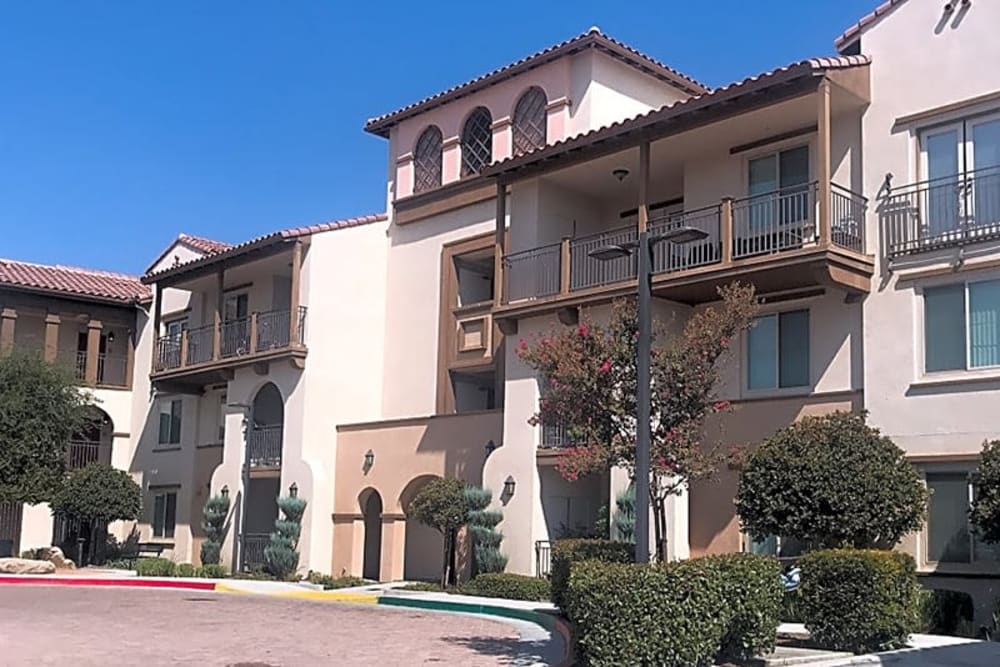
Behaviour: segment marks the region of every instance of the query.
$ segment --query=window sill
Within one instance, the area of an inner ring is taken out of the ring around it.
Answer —
[[[760,389],[754,390],[748,389],[744,389],[741,394],[739,400],[745,402],[759,400],[767,400],[810,396],[814,393],[813,388],[809,386],[795,387],[773,389]]]
[[[217,441],[215,442],[205,443],[196,446],[196,449],[200,449],[215,448],[224,447],[224,441]]]
[[[910,388],[928,388],[967,384],[978,383],[1000,382],[1000,369],[996,368],[972,371],[948,371],[926,375],[910,383]]]
[[[155,453],[166,452],[180,451],[182,448],[182,446],[178,444],[176,445],[158,445],[151,450]]]

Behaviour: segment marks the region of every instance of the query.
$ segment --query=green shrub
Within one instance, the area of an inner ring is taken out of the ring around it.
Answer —
[[[209,564],[202,566],[196,570],[196,576],[204,578],[216,579],[227,578],[228,574],[224,566],[219,564]]]
[[[279,579],[269,572],[257,569],[241,572],[234,572],[231,576],[232,579],[261,581],[275,581]]]
[[[517,600],[534,601],[548,601],[550,597],[550,585],[548,580],[536,577],[509,573],[481,573],[461,587],[461,593],[469,595]]]
[[[924,633],[957,636],[974,636],[973,620],[974,616],[973,598],[967,593],[958,591],[938,589],[922,589],[920,593],[920,619],[917,631]]]
[[[20,553],[20,558],[24,559],[45,561],[49,560],[49,555],[50,551],[48,547],[41,547],[37,548],[25,550]]]
[[[137,559],[133,558],[118,558],[118,559],[106,561],[103,566],[104,567],[110,569],[135,570]]]
[[[564,602],[566,587],[574,564],[582,561],[593,560],[610,563],[631,563],[634,559],[634,545],[628,543],[605,540],[579,539],[557,540],[553,545],[551,553],[551,600],[559,607],[565,609]]]
[[[362,578],[351,576],[344,576],[335,578],[330,575],[310,570],[306,576],[305,580],[312,584],[322,585],[325,590],[339,589],[365,585],[372,582]]]
[[[919,585],[916,578],[914,559],[909,555],[888,551],[842,549],[810,552],[799,561],[802,569],[801,604],[806,626],[817,643],[830,649],[862,652],[886,650],[902,646],[918,621],[919,605]]]
[[[492,490],[477,486],[466,486],[464,492],[467,510],[468,529],[472,540],[473,560],[473,575],[484,573],[504,572],[509,557],[501,552],[500,545],[504,537],[496,527],[504,519],[501,511],[488,509],[492,499]]]
[[[138,576],[148,576],[167,577],[174,576],[175,568],[175,563],[169,559],[157,557],[155,558],[146,558],[138,559],[135,563],[135,570]]]
[[[179,563],[174,569],[174,576],[179,577],[188,578],[197,576],[197,569],[192,563]]]
[[[293,496],[278,498],[277,504],[284,518],[275,521],[275,531],[271,535],[269,544],[264,550],[267,571],[276,578],[280,580],[287,580],[297,571],[299,562],[298,543],[301,532],[301,524],[307,503],[306,500]]]
[[[399,590],[430,592],[447,592],[439,583],[433,582],[412,582],[399,587]]]
[[[219,564],[222,546],[225,538],[226,526],[229,516],[230,502],[228,494],[218,494],[209,498],[203,510],[203,528],[207,537],[200,547],[200,558],[203,565]]]
[[[746,553],[647,566],[589,561],[573,564],[565,594],[566,609],[572,621],[579,659],[589,665],[657,665],[672,667],[713,664],[716,659],[741,658],[770,651],[774,646],[782,595],[778,564],[775,560]]]

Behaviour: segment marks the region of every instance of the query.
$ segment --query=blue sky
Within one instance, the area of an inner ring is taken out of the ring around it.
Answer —
[[[618,2],[599,1],[417,2],[222,1],[119,2],[36,1],[0,5],[0,257],[140,272],[180,231],[234,242],[279,228],[384,210],[387,142],[362,131],[364,121],[584,31],[592,25],[712,86],[806,57],[832,53],[834,37],[877,4],[876,0],[761,0]]]

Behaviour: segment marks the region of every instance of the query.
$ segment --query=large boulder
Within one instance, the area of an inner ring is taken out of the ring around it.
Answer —
[[[49,548],[48,559],[57,569],[75,569],[75,564],[71,559],[66,558],[61,548],[54,546]]]
[[[57,567],[50,561],[46,561],[15,558],[0,558],[0,574],[53,574]]]

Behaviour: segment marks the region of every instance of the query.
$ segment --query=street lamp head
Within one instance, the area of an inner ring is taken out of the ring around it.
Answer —
[[[598,247],[588,253],[589,256],[600,261],[609,261],[626,257],[631,256],[631,249],[623,245],[608,245]]]

